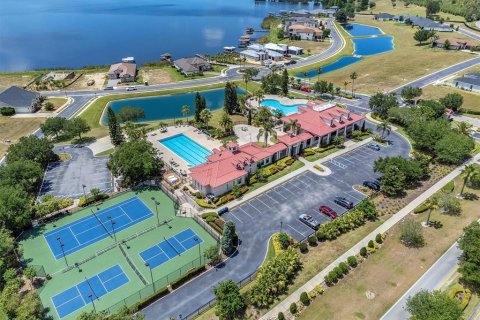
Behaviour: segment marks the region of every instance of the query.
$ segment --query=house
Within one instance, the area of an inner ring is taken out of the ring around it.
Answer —
[[[11,86],[0,93],[0,108],[7,107],[14,108],[16,113],[32,113],[39,109],[40,105],[40,94],[36,92],[28,91],[16,86]]]
[[[462,77],[456,78],[454,81],[455,86],[462,89],[467,90],[473,91],[480,92],[480,73],[470,73],[468,74],[467,74]]]
[[[174,67],[178,70],[183,74],[187,76],[204,73],[202,72],[206,71],[211,70],[212,66],[202,55],[194,55],[194,57],[178,59],[173,62]]]
[[[432,47],[445,48],[445,43],[448,43],[448,48],[446,49],[457,50],[471,50],[477,45],[475,42],[467,40],[454,38],[440,38],[442,39],[437,39],[432,42]]]
[[[283,60],[284,56],[284,55],[275,51],[270,50],[266,50],[267,55],[270,60],[275,61],[279,61]]]
[[[122,82],[133,82],[135,81],[136,71],[137,71],[135,63],[126,63],[124,62],[120,63],[112,64],[108,72],[108,76],[110,80],[113,80],[118,79]]]
[[[288,27],[288,35],[290,39],[301,40],[310,40],[315,41],[323,39],[323,32],[321,29],[308,27],[301,25],[299,25],[295,24],[297,25],[292,25]]]
[[[283,20],[284,30],[287,31],[289,26],[297,24],[298,25],[302,25],[307,27],[318,28],[321,26],[321,22],[319,20],[307,17],[289,17]]]
[[[395,20],[406,23],[409,21],[412,25],[416,26],[421,29],[426,30],[436,31],[443,32],[451,32],[454,30],[451,26],[442,24],[440,23],[427,18],[417,16],[409,15],[402,15],[404,16],[395,17],[394,20]]]
[[[268,59],[268,56],[266,52],[264,51],[257,51],[249,49],[242,51],[239,53],[242,58],[253,61],[263,61]]]
[[[288,46],[286,45],[282,45],[282,46],[278,44],[270,43],[266,43],[264,47],[268,50],[274,51],[283,55],[288,53]]]
[[[70,80],[74,78],[75,76],[75,72],[71,71],[69,72],[50,72],[42,77],[42,81],[47,81],[51,80],[56,81]]]
[[[380,13],[376,15],[375,16],[375,20],[382,21],[391,21],[395,20],[395,15],[393,15],[386,13]]]

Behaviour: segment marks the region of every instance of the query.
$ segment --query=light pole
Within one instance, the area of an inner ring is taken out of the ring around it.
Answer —
[[[117,243],[117,241],[115,229],[114,225],[117,223],[110,217],[112,216],[108,216],[109,221],[110,220],[112,227],[112,229],[114,237],[115,243]]]
[[[152,270],[148,262],[145,262],[145,265],[148,269],[149,267],[151,277],[151,281],[153,286],[153,292],[154,294],[156,290],[155,285],[153,278],[153,275]]]
[[[92,295],[93,294],[88,294],[88,298],[90,299],[95,313],[96,313],[96,310]]]
[[[283,221],[280,221],[280,233],[282,233],[283,225]]]
[[[197,243],[199,252],[199,256],[200,266],[201,264],[201,251],[200,242],[197,236],[196,238],[195,236],[194,241],[198,242]]]
[[[157,224],[157,226],[160,226],[160,224],[158,212],[158,205],[161,204],[157,201],[156,201],[155,197],[151,197],[151,200],[154,201],[156,210]]]
[[[84,197],[86,200],[86,194],[85,190],[86,186],[85,184],[82,184],[83,194],[84,192]]]
[[[68,266],[68,264],[65,254],[64,249],[64,245],[61,241],[61,239],[62,238],[58,237],[55,239],[59,242],[60,248],[61,248],[63,257],[67,266]]]

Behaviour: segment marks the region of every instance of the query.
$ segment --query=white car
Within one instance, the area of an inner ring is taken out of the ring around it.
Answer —
[[[134,91],[138,89],[134,86],[128,86],[126,89],[126,91]]]

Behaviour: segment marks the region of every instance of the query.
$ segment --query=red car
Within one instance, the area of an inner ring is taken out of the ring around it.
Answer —
[[[334,210],[327,206],[320,206],[319,209],[320,212],[324,214],[333,219],[335,219],[337,217],[337,213]]]
[[[306,92],[311,92],[311,88],[307,86],[302,86],[301,85],[300,90]]]

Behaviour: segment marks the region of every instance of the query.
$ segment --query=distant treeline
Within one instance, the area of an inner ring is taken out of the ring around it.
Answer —
[[[480,0],[440,0],[440,9],[442,12],[451,14],[465,17],[468,22],[475,21],[480,19]],[[426,6],[427,2],[432,0],[404,0],[405,4],[410,3],[422,6]]]

